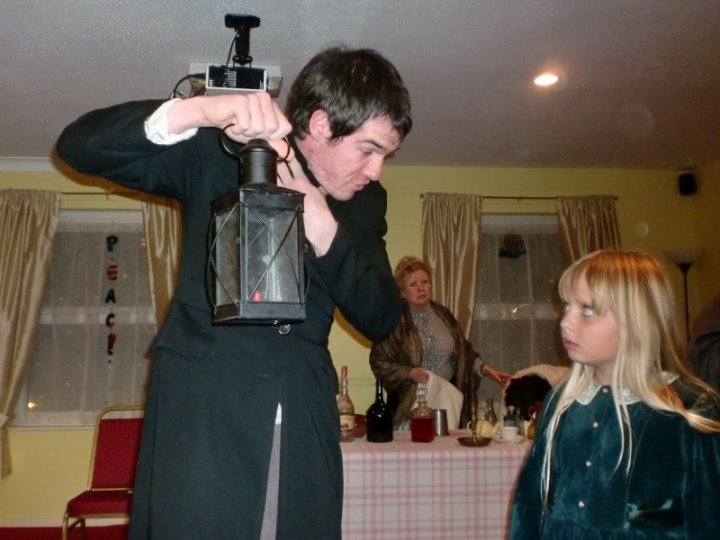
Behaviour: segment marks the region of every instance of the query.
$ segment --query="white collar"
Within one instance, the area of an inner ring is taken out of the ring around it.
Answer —
[[[592,380],[582,393],[576,398],[577,402],[583,405],[588,405],[594,398],[600,389],[608,385],[601,385],[594,380]],[[621,397],[620,402],[629,405],[639,402],[640,398],[635,395],[628,387],[624,386],[621,389]],[[675,374],[664,370],[661,374],[666,383],[671,384],[679,377]]]

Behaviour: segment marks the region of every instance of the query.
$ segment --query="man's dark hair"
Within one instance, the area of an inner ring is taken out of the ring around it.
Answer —
[[[395,67],[376,51],[369,49],[352,50],[336,47],[321,52],[311,59],[292,84],[286,107],[286,114],[292,124],[295,135],[301,138],[308,133],[311,114],[319,108],[328,114],[333,140],[355,133],[369,118],[387,117],[403,140],[412,127],[411,110],[409,93]]]

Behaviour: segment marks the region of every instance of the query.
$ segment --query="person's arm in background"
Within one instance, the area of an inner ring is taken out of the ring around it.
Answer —
[[[701,433],[687,426],[683,426],[682,432],[677,434],[683,448],[679,451],[677,466],[686,473],[682,486],[682,504],[686,538],[716,538],[720,529],[720,514],[717,510],[720,505],[720,433]],[[702,392],[697,397],[694,402],[686,404],[690,409],[707,418],[720,421],[720,397],[714,394]]]
[[[504,386],[511,379],[511,374],[499,371],[487,362],[483,361],[480,369],[480,373],[484,376],[488,377],[502,386]]]
[[[481,377],[488,377],[502,386],[504,386],[510,379],[512,375],[500,371],[496,369],[488,362],[484,360],[474,349],[472,344],[466,339],[462,330],[457,320],[448,308],[434,301],[433,305],[437,312],[449,327],[455,338],[459,348],[458,355],[464,358],[472,359],[472,368],[475,373]]]
[[[715,392],[720,392],[720,331],[714,331],[702,335],[695,338],[691,344],[689,357],[691,366],[697,376],[705,382],[714,388]]]

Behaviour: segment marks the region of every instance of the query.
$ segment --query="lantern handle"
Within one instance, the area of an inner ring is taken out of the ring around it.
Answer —
[[[223,127],[219,135],[219,141],[222,148],[224,152],[232,157],[239,159],[240,158],[240,154],[244,145],[235,141],[228,136],[225,131],[234,124],[229,124]]]
[[[234,124],[229,124],[221,129],[219,137],[220,144],[224,152],[232,157],[239,158],[243,148],[245,145],[231,139],[225,132],[225,131]],[[286,142],[287,146],[286,154],[282,157],[278,157],[277,162],[288,163],[292,148],[287,136],[282,139]]]

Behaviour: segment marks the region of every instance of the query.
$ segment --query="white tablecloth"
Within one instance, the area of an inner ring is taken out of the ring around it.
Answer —
[[[500,540],[506,538],[511,498],[516,479],[530,444],[528,440],[512,444],[493,442],[485,447],[466,447],[458,444],[457,437],[467,436],[467,432],[451,431],[451,436],[437,437],[432,443],[412,443],[409,432],[395,432],[392,443],[369,443],[363,439],[341,444],[344,463],[344,506],[342,526],[344,540],[424,540],[461,540],[465,539]]]

